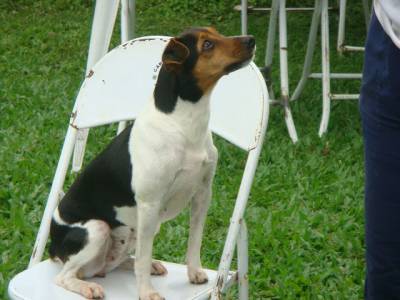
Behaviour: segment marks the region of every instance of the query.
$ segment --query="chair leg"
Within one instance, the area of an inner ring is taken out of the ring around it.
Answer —
[[[279,4],[279,0],[273,0],[271,8],[271,12],[269,21],[268,32],[266,48],[265,65],[265,69],[270,70],[271,70],[272,66],[273,56],[274,50],[274,46],[276,31],[276,27],[278,18]],[[268,91],[271,99],[275,99],[272,87],[272,82],[270,79],[267,85]]]
[[[135,26],[135,0],[121,0],[121,42],[124,43],[134,38]],[[117,135],[125,129],[127,125],[127,121],[123,121],[119,122],[118,126]]]
[[[239,300],[249,300],[249,292],[248,269],[248,240],[247,227],[243,218],[239,231],[237,243],[238,263],[238,268],[239,296]]]
[[[135,37],[135,9],[136,1],[134,0],[121,0],[121,42],[123,43],[128,41]]]
[[[286,8],[286,0],[280,0],[279,3],[279,31],[280,53],[280,71],[281,93],[281,98],[283,103],[285,120],[288,130],[289,136],[295,144],[298,140],[297,134],[292,116],[291,110],[289,104],[289,93],[288,70],[287,47],[287,31]]]
[[[343,53],[343,49],[345,36],[345,28],[346,8],[346,0],[340,0],[339,9],[339,19],[338,32],[337,47],[337,51],[341,54]]]
[[[31,256],[28,268],[29,268],[41,261],[45,248],[49,233],[50,227],[50,222],[54,211],[58,204],[60,197],[62,194],[62,189],[74,147],[78,130],[69,125],[57,167],[52,184],[50,192],[43,215],[37,236],[35,243],[33,252]]]
[[[274,45],[276,30],[276,26],[278,17],[279,5],[279,0],[273,0],[271,8],[271,12],[269,22],[266,49],[265,65],[268,67],[271,66],[272,62],[273,55]]]
[[[119,0],[110,1],[108,0],[97,0],[95,10],[90,41],[89,51],[86,70],[87,75],[90,74],[90,70],[97,61],[107,53],[116,17],[118,10]],[[89,129],[84,129],[83,130],[79,130],[74,152],[72,171],[77,172],[81,169]]]
[[[77,137],[74,150],[72,166],[72,172],[76,172],[76,173],[80,171],[83,163],[83,159],[86,146],[86,144],[89,132],[89,129],[80,129],[77,134]]]
[[[298,140],[297,132],[295,127],[292,115],[291,110],[288,103],[290,102],[286,99],[287,100],[283,100],[284,111],[284,115],[285,121],[289,135],[293,143],[296,143]]]
[[[321,0],[316,0],[315,2],[313,15],[310,29],[307,48],[304,65],[302,75],[296,88],[291,98],[291,101],[297,100],[304,88],[307,80],[311,72],[312,60],[316,43],[319,21],[320,23],[321,5]]]
[[[258,142],[257,147],[249,152],[249,156],[247,160],[235,205],[230,221],[229,227],[222,255],[220,259],[216,281],[214,283],[213,289],[211,293],[211,300],[216,300],[220,299],[221,292],[223,292],[226,287],[226,280],[227,280],[235,248],[237,243],[237,239],[250,192],[251,187],[260,155],[265,132],[266,130],[266,123],[265,121],[263,127],[261,130],[261,137]]]
[[[247,35],[248,29],[248,1],[246,0],[241,0],[241,31],[242,35]]]
[[[328,0],[321,0],[322,4],[321,9],[321,32],[322,66],[322,78],[323,100],[323,106],[322,117],[320,125],[319,134],[320,138],[327,130],[330,113],[330,101],[331,103],[330,94],[330,72],[329,49],[329,28],[328,5]]]

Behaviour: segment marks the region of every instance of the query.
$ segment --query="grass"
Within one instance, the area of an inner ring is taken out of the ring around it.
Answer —
[[[363,174],[361,130],[357,102],[333,102],[328,134],[321,139],[317,135],[321,112],[321,81],[309,81],[299,101],[292,104],[294,118],[300,139],[294,146],[288,138],[282,110],[276,107],[272,108],[265,143],[246,214],[249,230],[251,299],[362,299],[364,277],[363,204]],[[23,0],[17,1],[5,0],[0,3],[0,144],[0,299],[6,299],[7,282],[27,265],[57,162],[69,115],[84,73],[93,5],[90,0]],[[149,0],[137,2],[137,35],[161,34],[173,36],[189,26],[212,25],[226,35],[240,33],[240,16],[231,9],[238,1],[211,1]],[[245,154],[216,137],[216,143],[220,151],[220,162],[214,186],[214,198],[207,221],[202,256],[204,266],[211,268],[217,267],[245,159]],[[157,258],[179,262],[183,262],[188,232],[188,214],[186,210],[181,216],[163,226],[156,242],[154,254]],[[290,91],[294,88],[301,73],[310,19],[309,13],[290,13],[288,17],[289,43]],[[332,72],[359,72],[362,67],[362,54],[338,55],[334,49],[338,16],[336,12],[331,12],[331,34]],[[361,45],[366,37],[360,3],[349,3],[347,39],[351,44]],[[249,16],[249,32],[256,36],[258,49],[256,63],[263,65],[268,16],[258,13]],[[89,142],[88,160],[114,136],[115,126],[93,130]],[[360,81],[334,81],[333,90],[340,92],[359,92]],[[275,50],[273,75],[276,94],[279,86],[278,56]],[[311,0],[291,1],[287,5],[313,5]],[[315,51],[314,70],[320,69],[320,51]],[[119,26],[116,27],[112,45],[118,45]],[[270,5],[270,1],[249,1],[254,5]],[[235,298],[234,292],[227,295],[226,299]]]

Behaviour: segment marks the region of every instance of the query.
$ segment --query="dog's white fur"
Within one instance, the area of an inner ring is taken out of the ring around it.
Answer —
[[[188,275],[191,282],[201,283],[207,280],[207,276],[201,268],[200,251],[203,227],[211,195],[211,186],[217,162],[217,151],[213,143],[211,133],[208,126],[210,114],[210,93],[206,93],[198,102],[193,103],[179,99],[173,113],[165,114],[156,109],[153,101],[137,119],[132,130],[131,142],[129,146],[133,167],[133,176],[132,185],[135,191],[137,206],[137,241],[136,254],[137,258],[135,267],[141,299],[159,299],[150,282],[148,267],[150,267],[153,238],[159,226],[155,220],[166,221],[176,217],[189,202],[191,206],[191,218],[189,242],[187,254]]]
[[[132,185],[137,205],[133,207],[115,207],[117,219],[126,225],[112,230],[104,221],[92,220],[84,224],[73,224],[87,229],[89,234],[88,243],[80,252],[71,256],[56,279],[56,283],[68,289],[79,293],[88,298],[104,298],[104,291],[100,285],[76,278],[76,273],[81,278],[97,275],[101,276],[119,266],[127,268],[135,269],[139,290],[140,300],[156,300],[163,299],[154,289],[151,283],[150,274],[162,275],[168,271],[158,262],[152,262],[152,250],[154,237],[162,222],[175,218],[190,202],[191,208],[190,233],[187,254],[187,269],[189,280],[193,283],[203,283],[207,281],[207,274],[201,269],[200,252],[204,224],[211,197],[211,188],[218,157],[217,150],[213,143],[211,133],[208,126],[210,115],[210,91],[195,103],[178,99],[173,113],[167,114],[159,111],[155,106],[154,99],[149,102],[146,108],[138,117],[132,129],[129,144],[129,150],[132,162]],[[56,210],[53,218],[60,224],[65,224]],[[128,256],[136,252],[136,262]]]

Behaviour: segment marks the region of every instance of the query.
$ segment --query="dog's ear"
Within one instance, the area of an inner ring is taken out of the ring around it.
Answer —
[[[162,57],[162,61],[167,70],[168,71],[179,72],[181,69],[183,64],[189,55],[189,51],[188,47],[181,42],[175,38],[172,38],[167,45],[163,53]]]

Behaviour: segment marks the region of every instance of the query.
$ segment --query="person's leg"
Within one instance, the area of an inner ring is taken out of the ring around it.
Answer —
[[[381,300],[400,299],[400,51],[385,33],[374,14],[371,21],[366,47],[362,89],[360,106],[363,124],[363,129],[365,153],[365,198],[367,274],[365,288],[365,299],[370,300]]]

